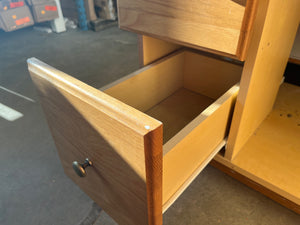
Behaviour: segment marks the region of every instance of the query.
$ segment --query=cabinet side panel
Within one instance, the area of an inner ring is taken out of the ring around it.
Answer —
[[[268,1],[259,1],[257,15],[254,25],[253,35],[244,67],[241,82],[241,86],[234,112],[233,120],[229,136],[225,157],[230,160],[232,160],[256,129],[270,112],[274,103],[288,58],[296,33],[299,22],[299,17],[300,5],[298,0],[270,0]]]

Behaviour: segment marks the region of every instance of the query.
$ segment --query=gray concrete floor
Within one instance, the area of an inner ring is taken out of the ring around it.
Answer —
[[[89,84],[94,87],[98,88],[131,72],[138,68],[138,59],[137,38],[135,34],[119,30],[115,27],[99,32],[72,30],[62,34],[48,34],[37,32],[29,28],[10,33],[0,32],[0,103],[10,107],[22,113],[23,117],[12,122],[0,118],[0,225],[53,225],[114,225],[114,221],[106,214],[69,179],[64,174],[57,155],[55,147],[44,118],[35,89],[29,77],[26,66],[26,59],[33,56]],[[212,167],[208,166],[168,211],[164,214],[164,225],[192,225],[196,224],[255,225],[259,224],[272,225],[300,225],[300,216],[265,197]],[[33,100],[33,102],[9,92],[3,88],[16,92]]]

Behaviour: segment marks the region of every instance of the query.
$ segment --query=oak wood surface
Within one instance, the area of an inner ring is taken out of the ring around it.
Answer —
[[[42,105],[61,160],[66,174],[83,190],[94,200],[119,224],[134,224],[138,225],[145,224],[162,224],[161,196],[162,176],[162,124],[158,121],[119,101],[33,58],[28,60],[29,70],[33,80],[38,89]],[[87,168],[87,176],[83,178],[78,177],[72,168],[72,162],[76,160],[82,163],[86,157],[93,161],[93,166]]]
[[[270,112],[274,103],[279,86],[282,80],[282,76],[289,56],[296,33],[300,17],[300,5],[298,0],[271,0],[267,1],[259,1],[256,18],[253,27],[253,36],[246,59],[243,71],[240,91],[237,100],[225,155],[227,159],[232,160],[238,153],[256,129]]]
[[[257,10],[258,0],[247,0],[245,6],[246,6],[242,25],[239,39],[237,51],[236,55],[239,60],[244,61],[246,57],[250,43],[253,30],[253,25]]]
[[[246,14],[244,18],[246,4],[244,1],[221,0],[197,1],[182,1],[174,0],[166,1],[126,0],[120,0],[118,6],[120,28],[125,29],[179,44],[195,48],[199,47],[203,49],[210,49],[233,55],[239,54],[243,56],[243,50],[238,50],[238,48],[245,48],[247,45],[247,38],[251,28],[251,23],[247,20],[252,20],[254,16],[251,12],[255,1],[253,0],[248,0]],[[240,37],[245,40],[240,40]]]
[[[163,140],[163,130],[161,125],[158,128],[150,132],[144,136],[145,159],[146,173],[147,196],[148,216],[148,225],[162,225],[163,221],[162,220],[163,211],[162,210],[162,184],[163,176],[162,172],[163,166],[162,162],[163,158],[162,150]]]

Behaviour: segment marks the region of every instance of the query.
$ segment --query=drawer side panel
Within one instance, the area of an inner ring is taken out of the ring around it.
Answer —
[[[228,132],[228,128],[238,90],[238,86],[235,86],[228,90],[225,94],[209,107],[167,143],[164,146],[163,171],[163,210],[165,211],[180,195],[188,186],[196,176],[195,173],[200,173],[218,151],[223,144]]]

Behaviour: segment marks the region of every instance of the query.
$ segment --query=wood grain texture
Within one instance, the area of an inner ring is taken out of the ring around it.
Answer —
[[[147,36],[143,35],[139,35],[139,54],[140,66],[142,67],[147,65],[181,48],[182,46],[172,43],[154,38]]]
[[[163,214],[162,209],[162,179],[163,181],[162,174],[162,169],[163,163],[162,165],[163,155],[162,151],[163,141],[163,131],[162,126],[158,126],[160,127],[148,133],[144,138],[145,154],[146,169],[147,191],[148,216],[148,225],[162,225],[163,222],[162,219]]]
[[[66,174],[84,191],[94,200],[119,224],[134,224],[138,225],[145,224],[162,224],[161,193],[162,178],[156,175],[161,174],[162,162],[162,124],[158,121],[119,101],[33,58],[28,60],[29,70],[33,80],[38,89],[42,105],[61,160]],[[93,162],[93,166],[87,169],[87,176],[83,178],[78,177],[72,169],[72,161],[82,162],[87,157]]]
[[[288,58],[296,33],[299,22],[299,17],[300,5],[298,0],[271,0],[267,1],[258,1],[257,15],[253,27],[253,36],[245,63],[241,81],[241,88],[237,100],[234,113],[233,120],[229,136],[225,157],[230,160],[234,159],[242,147],[260,124],[270,112],[274,103],[276,96]]]
[[[300,137],[300,87],[285,83],[281,85],[274,107],[272,111],[246,143],[237,156],[231,162],[219,156],[214,159],[224,165],[238,172],[280,196],[293,203],[294,210],[299,212],[300,206]],[[284,203],[282,200],[280,203]]]
[[[253,25],[257,10],[257,4],[259,0],[247,0],[245,6],[246,6],[242,25],[241,29],[240,34],[237,51],[236,55],[239,60],[244,61],[249,47],[253,29]]]
[[[245,7],[244,2],[228,0],[190,1],[180,1],[176,0],[162,1],[130,0],[119,0],[119,23],[121,28],[136,32],[161,39],[196,48],[205,48],[227,53],[232,55],[236,55],[238,51],[238,46],[243,47],[245,42],[239,42],[241,31],[242,29],[242,38],[246,39],[248,33],[248,27],[242,27],[243,23],[249,25],[245,20],[252,18],[248,12],[244,21]],[[249,0],[249,7],[254,0]]]

